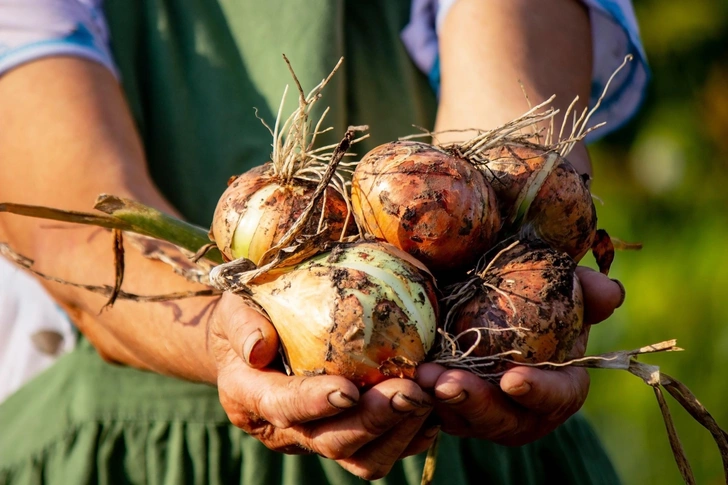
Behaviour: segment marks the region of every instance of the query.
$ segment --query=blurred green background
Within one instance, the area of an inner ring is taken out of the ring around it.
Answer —
[[[597,208],[601,226],[620,239],[645,243],[641,252],[619,252],[610,276],[620,279],[627,289],[627,302],[611,319],[592,330],[589,353],[634,348],[676,337],[684,352],[651,356],[641,360],[654,364],[689,387],[724,428],[728,428],[728,265],[725,258],[728,251],[728,2],[724,0],[693,0],[689,2],[664,2],[657,0],[635,0],[635,7],[653,76],[648,96],[639,115],[623,129],[590,147],[596,174],[592,191],[604,201]],[[598,429],[615,462],[625,484],[683,484],[677,469],[654,394],[648,386],[626,372],[593,370],[591,391],[584,409]],[[725,484],[718,451],[709,433],[700,426],[668,396],[676,426],[699,484]]]

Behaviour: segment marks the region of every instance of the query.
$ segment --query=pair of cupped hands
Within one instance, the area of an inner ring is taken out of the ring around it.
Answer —
[[[506,445],[525,444],[548,434],[578,410],[586,399],[590,378],[584,368],[566,367],[555,370],[544,370],[532,367],[514,367],[501,378],[499,387],[464,370],[448,370],[438,364],[426,363],[419,366],[414,380],[392,378],[362,392],[347,379],[336,376],[289,376],[267,367],[277,356],[279,342],[274,328],[264,317],[244,304],[238,296],[227,294],[220,300],[210,325],[210,344],[218,369],[217,383],[221,402],[231,422],[273,450],[285,453],[315,453],[336,461],[349,472],[366,479],[375,479],[386,475],[398,459],[426,450],[440,430],[456,436],[483,439]],[[578,267],[577,273],[583,288],[585,304],[585,327],[572,355],[578,357],[584,355],[589,327],[606,319],[624,301],[624,288],[620,283],[586,267]]]

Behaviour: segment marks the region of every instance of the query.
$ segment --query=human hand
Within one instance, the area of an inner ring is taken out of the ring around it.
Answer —
[[[390,379],[361,394],[355,385],[345,378],[336,376],[289,376],[265,367],[277,356],[278,338],[274,328],[265,318],[233,294],[224,294],[210,319],[209,348],[218,368],[217,383],[221,402],[233,424],[258,439],[272,450],[287,453],[316,453],[336,461],[349,472],[369,480],[383,477],[400,457],[423,451],[435,436],[419,438],[415,446],[409,446],[432,409],[432,399],[412,380]]]
[[[423,389],[432,390],[436,399],[435,410],[444,432],[463,437],[476,437],[507,445],[522,445],[544,436],[552,431],[577,411],[585,401],[589,387],[589,377],[585,369],[577,367],[566,367],[555,370],[544,370],[533,367],[513,367],[502,376],[499,387],[469,372],[461,370],[447,370],[442,366],[429,363],[418,367],[417,381]],[[621,284],[589,268],[579,267],[576,272],[582,284],[585,303],[585,326],[569,358],[580,357],[585,353],[590,325],[606,320],[624,301],[624,290]]]

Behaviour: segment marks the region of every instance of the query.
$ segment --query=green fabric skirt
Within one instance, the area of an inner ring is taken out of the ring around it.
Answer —
[[[360,484],[364,482],[343,470],[334,462],[314,455],[298,456],[275,453],[228,422],[214,388],[105,363],[85,340],[77,348],[0,405],[0,484],[211,484],[269,485],[274,484]],[[435,484],[616,484],[618,479],[596,436],[583,418],[577,415],[552,434],[534,444],[515,448],[501,447],[485,441],[455,438],[445,435],[440,445]],[[400,461],[388,476],[374,483],[418,485],[425,456],[419,455]]]

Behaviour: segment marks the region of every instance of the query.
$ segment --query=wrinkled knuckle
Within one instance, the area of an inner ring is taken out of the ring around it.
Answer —
[[[249,432],[250,428],[249,425],[249,420],[241,414],[236,414],[230,415],[229,413],[228,417],[232,425],[244,431]]]
[[[260,395],[258,408],[263,416],[272,424],[276,427],[282,429],[289,428],[295,424],[289,412],[292,403],[288,402],[275,392],[267,392]]]
[[[309,381],[310,377],[303,377],[299,378],[291,379],[286,383],[286,388],[293,393],[297,394],[303,390],[303,389]]]
[[[581,403],[574,399],[570,399],[564,402],[563,402],[550,413],[547,417],[549,422],[561,423],[565,421],[579,410],[581,406]]]
[[[230,400],[222,394],[220,398],[221,403],[231,424],[236,427],[248,433],[252,427],[250,424],[251,419],[250,414],[241,409],[240,406],[235,405],[231,405]]]
[[[367,413],[361,418],[361,423],[366,433],[375,436],[380,436],[388,430],[399,421],[399,417],[392,415],[390,411],[375,413]]]
[[[236,427],[241,429],[251,436],[260,436],[269,433],[268,429],[271,428],[270,423],[258,416],[249,413],[241,412],[228,414],[228,417],[231,423]]]
[[[325,457],[334,460],[341,460],[346,459],[351,457],[356,450],[353,446],[344,446],[334,443],[327,443],[320,446],[319,453],[320,454]]]
[[[518,435],[523,431],[523,427],[517,418],[510,416],[505,416],[497,426],[496,429],[500,429],[499,437],[506,438],[512,437]]]
[[[271,450],[283,453],[289,453],[288,449],[298,444],[295,441],[283,435],[280,430],[273,425],[259,418],[255,418],[251,417],[248,421],[247,429],[244,429],[248,434],[259,441]]]
[[[334,460],[343,460],[351,457],[360,447],[360,446],[344,438],[340,434],[335,434],[323,439],[319,439],[316,444],[316,448],[318,453],[327,458]]]
[[[480,428],[486,428],[485,432],[494,438],[499,438],[511,436],[519,432],[521,428],[522,424],[518,418],[513,414],[509,412],[504,412],[497,407],[492,400],[487,400],[482,406],[478,415],[477,423],[481,423]],[[471,426],[476,427],[476,422],[471,421]],[[482,423],[488,423],[484,427]]]

